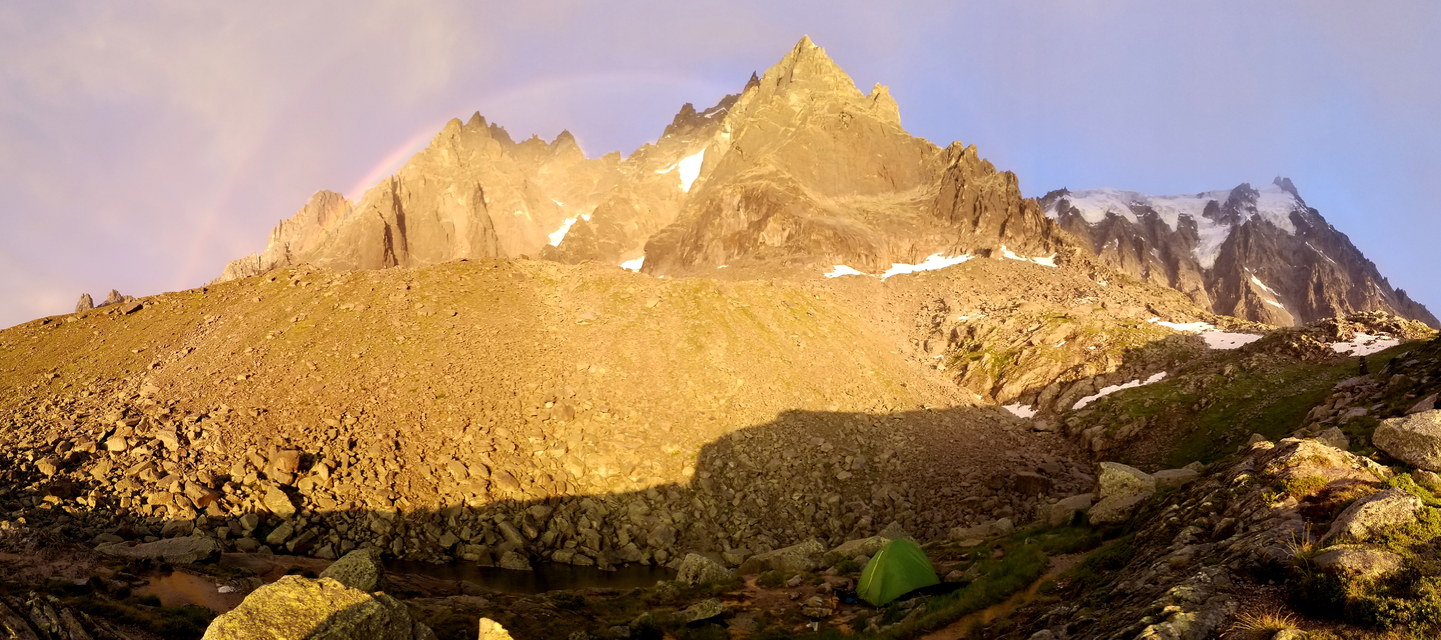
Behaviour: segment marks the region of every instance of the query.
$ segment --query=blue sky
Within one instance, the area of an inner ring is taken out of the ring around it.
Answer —
[[[93,4],[22,1],[0,5],[0,259],[0,327],[69,310],[82,290],[101,298],[111,287],[136,296],[199,286],[217,275],[227,260],[261,249],[270,229],[321,188],[353,193],[425,143],[450,118],[480,112],[518,137],[572,131],[589,154],[631,150],[657,136],[684,101],[707,106],[780,58],[803,34],[810,34],[866,90],[876,81],[891,87],[908,130],[941,145],[956,139],[974,145],[1000,168],[1016,171],[1028,196],[1059,188],[1115,187],[1155,193],[1196,192],[1289,176],[1309,202],[1356,243],[1395,284],[1441,312],[1441,283],[1432,277],[1441,226],[1435,201],[1441,177],[1441,9],[1434,2],[933,2],[881,3],[855,2],[292,2],[199,3],[165,2]]]

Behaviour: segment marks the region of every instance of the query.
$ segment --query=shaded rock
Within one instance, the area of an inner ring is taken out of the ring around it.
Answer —
[[[1373,580],[1394,574],[1402,568],[1403,558],[1397,554],[1384,550],[1358,546],[1344,545],[1324,550],[1313,559],[1315,566],[1324,571],[1332,572],[1346,579]]]
[[[1384,420],[1376,429],[1372,437],[1372,445],[1393,457],[1414,466],[1434,472],[1441,471],[1441,410],[1428,410],[1402,417]]]
[[[529,571],[534,570],[527,557],[515,551],[506,551],[501,557],[498,564],[501,568],[516,570]]]
[[[1170,469],[1159,471],[1152,475],[1156,482],[1157,489],[1165,489],[1183,486],[1196,479],[1199,475],[1196,471],[1182,468],[1183,469]]]
[[[1099,467],[1098,489],[1099,501],[1089,510],[1089,520],[1093,525],[1124,522],[1134,511],[1138,505],[1151,497],[1156,492],[1156,481],[1152,476],[1132,467],[1114,462],[1100,462]]]
[[[324,639],[365,638],[380,640],[431,640],[436,637],[429,628],[412,618],[408,609],[404,604],[385,594],[372,595],[329,578],[311,579],[290,575],[255,590],[234,609],[217,617],[203,636],[204,640],[252,640],[286,638]]]
[[[95,307],[92,297],[87,293],[82,293],[75,307],[75,312],[77,313],[93,309]]]
[[[1323,543],[1331,541],[1365,541],[1384,528],[1397,525],[1402,525],[1415,521],[1422,504],[1418,498],[1398,489],[1391,489],[1358,500],[1342,512],[1333,523],[1330,529],[1322,539]]]
[[[1349,447],[1350,443],[1349,439],[1342,430],[1336,427],[1332,427],[1323,431],[1315,437],[1317,441],[1339,450],[1346,451]]]
[[[370,548],[353,550],[334,562],[320,574],[320,578],[331,578],[348,587],[367,592],[373,592],[380,588],[383,572],[380,566],[380,558],[377,550]]]
[[[734,573],[717,562],[705,556],[694,553],[688,553],[678,567],[676,580],[683,583],[693,585],[725,581],[734,578]]]
[[[97,552],[116,557],[157,560],[177,564],[190,564],[216,559],[222,551],[218,542],[208,537],[179,537],[132,545],[125,543],[102,544],[96,548]]]
[[[746,560],[741,566],[739,572],[743,574],[751,574],[771,570],[791,572],[807,571],[817,568],[820,563],[820,557],[825,551],[824,546],[817,539],[811,539],[801,543],[754,556]]]
[[[1094,500],[1094,494],[1087,493],[1068,497],[1057,502],[1050,507],[1048,514],[1048,523],[1052,526],[1065,526],[1073,521],[1077,513],[1083,513],[1090,509]]]

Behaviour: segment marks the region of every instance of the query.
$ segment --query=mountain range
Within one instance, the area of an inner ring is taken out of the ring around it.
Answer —
[[[1386,311],[1439,326],[1435,316],[1389,283],[1347,238],[1305,203],[1290,180],[1180,196],[1156,196],[1110,189],[1053,191],[1038,200],[1023,198],[1016,175],[998,170],[973,147],[956,142],[942,149],[903,130],[898,106],[883,85],[863,94],[821,48],[805,37],[779,62],[706,110],[684,105],[658,139],[627,156],[587,157],[567,131],[548,142],[535,137],[516,143],[504,129],[475,114],[466,123],[454,119],[400,170],[352,203],[335,192],[319,191],[298,213],[276,226],[264,251],[229,263],[219,281],[300,264],[349,269],[419,266],[466,258],[535,256],[564,262],[603,261],[659,276],[712,275],[723,267],[740,276],[815,278],[839,265],[866,274],[881,274],[893,264],[917,264],[929,257],[1012,255],[1068,263],[1081,254],[1133,276],[1179,290],[1212,312],[1284,327],[1369,309]]]

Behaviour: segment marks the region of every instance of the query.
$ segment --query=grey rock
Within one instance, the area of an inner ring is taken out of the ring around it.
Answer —
[[[1159,471],[1152,475],[1156,482],[1157,489],[1165,489],[1179,487],[1189,483],[1199,477],[1198,471],[1183,468],[1181,469],[1170,469]]]
[[[334,562],[320,574],[320,578],[331,578],[349,587],[370,593],[379,589],[383,575],[378,551],[371,548],[353,550]]]
[[[801,543],[751,557],[742,564],[739,572],[743,574],[752,574],[770,570],[793,572],[808,571],[819,567],[822,553],[826,550],[817,539],[811,539]]]
[[[1415,521],[1422,504],[1418,498],[1398,489],[1391,489],[1358,500],[1342,512],[1320,542],[1364,542],[1385,527],[1405,524]]]
[[[96,308],[95,307],[93,300],[88,293],[82,293],[75,307],[75,312],[78,313]]]
[[[688,553],[678,567],[676,581],[691,585],[719,582],[734,578],[734,573],[717,562],[705,556],[694,553]]]
[[[1348,449],[1350,444],[1349,439],[1342,430],[1336,427],[1332,427],[1323,431],[1315,437],[1317,441],[1337,449],[1344,451]]]
[[[1403,559],[1399,555],[1385,550],[1349,545],[1342,545],[1324,550],[1314,558],[1313,562],[1317,568],[1334,573],[1344,578],[1354,580],[1373,580],[1391,575],[1402,569]]]
[[[1435,472],[1441,472],[1441,410],[1427,410],[1403,417],[1384,420],[1376,429],[1372,437],[1372,444],[1392,457],[1417,467]]]

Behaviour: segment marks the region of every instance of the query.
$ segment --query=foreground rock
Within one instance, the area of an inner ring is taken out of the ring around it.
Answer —
[[[235,609],[216,618],[205,633],[204,640],[318,639],[364,638],[380,640],[427,640],[435,638],[432,630],[412,618],[405,604],[383,593],[371,594],[349,587],[331,578],[310,579],[291,575],[255,590]]]
[[[1397,459],[1419,468],[1434,472],[1441,471],[1441,410],[1427,410],[1403,417],[1384,420],[1376,429],[1372,437],[1374,446]]]
[[[1135,468],[1115,462],[1100,462],[1098,483],[1099,501],[1089,510],[1089,521],[1094,525],[1119,523],[1126,521],[1139,505],[1155,493],[1157,485],[1155,478]]]

